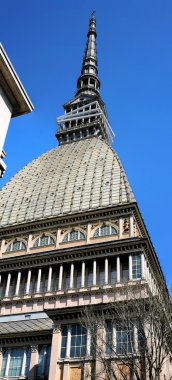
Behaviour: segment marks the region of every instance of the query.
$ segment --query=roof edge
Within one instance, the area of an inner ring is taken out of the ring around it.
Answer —
[[[2,44],[0,42],[0,65],[1,69],[0,76],[0,84],[10,102],[11,102],[13,107],[12,116],[13,117],[32,112],[34,109],[34,107],[20,80],[7,54]]]

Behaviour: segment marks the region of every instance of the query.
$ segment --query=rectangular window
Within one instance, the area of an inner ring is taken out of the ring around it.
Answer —
[[[48,376],[50,361],[51,346],[40,346],[39,349],[39,355],[37,371],[37,377],[48,377]]]
[[[81,357],[85,356],[86,352],[86,351],[87,331],[85,327],[81,325],[77,324],[78,325],[72,325],[71,328],[71,336],[70,353],[70,357],[72,358],[77,357]],[[61,351],[61,358],[65,358],[66,357],[67,337],[68,327],[64,326],[63,325],[62,332]]]
[[[100,267],[99,268],[98,283],[99,285],[103,285],[105,282],[105,271],[104,266]]]
[[[116,267],[117,266],[113,265],[111,267],[110,277],[111,275],[111,284],[113,284],[117,282],[117,274]]]
[[[76,277],[76,287],[79,288],[81,287],[81,271],[77,270]]]
[[[70,273],[68,272],[67,271],[66,276],[65,289],[69,289],[70,287]]]
[[[62,330],[62,334],[61,349],[61,358],[65,358],[66,354],[67,340],[67,327],[65,326],[63,326]]]
[[[88,269],[87,284],[88,287],[93,285],[93,270],[94,269],[90,268]]]
[[[11,350],[10,360],[10,364],[9,369],[8,376],[12,377],[13,376],[20,376],[21,374],[22,365],[23,359],[23,351],[22,347],[21,349],[17,348],[19,349],[15,349]]]
[[[71,344],[70,353],[70,357],[80,357],[85,356],[86,352],[86,338],[87,336],[86,331],[87,333],[86,328],[80,325],[73,325],[71,331]]]
[[[121,281],[123,282],[127,282],[129,278],[129,270],[128,257],[126,256],[122,257],[121,258],[121,266],[120,264],[121,270],[121,275],[120,273]]]
[[[39,356],[38,363],[37,372],[37,376],[39,377],[43,376],[44,359],[44,354],[45,348],[46,347],[42,346],[39,349]]]
[[[140,279],[141,277],[141,255],[139,254],[134,254],[132,257],[132,278],[135,279]]]
[[[51,350],[51,346],[48,346],[46,351],[46,355],[45,368],[45,375],[48,379],[49,372],[50,362]]]
[[[106,350],[107,354],[111,354],[113,349],[113,326],[111,322],[107,322],[106,329]]]
[[[134,339],[134,328],[133,323],[130,323],[130,326],[128,326],[122,323],[118,323],[116,326],[116,350],[117,354],[124,354],[132,353],[133,349]]]

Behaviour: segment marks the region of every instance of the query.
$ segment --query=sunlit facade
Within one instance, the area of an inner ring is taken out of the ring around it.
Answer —
[[[96,44],[96,22],[94,13],[90,20],[87,45],[80,76],[78,80],[76,96],[69,102],[64,105],[65,114],[58,118],[58,129],[56,136],[59,142],[59,146],[37,158],[21,170],[1,191],[0,208],[0,236],[1,242],[0,257],[1,277],[0,288],[1,306],[0,326],[1,338],[0,364],[1,372],[0,378],[10,378],[62,380],[86,380],[89,372],[90,379],[96,378],[97,365],[92,348],[90,331],[88,326],[81,324],[79,315],[85,305],[102,305],[107,303],[107,289],[113,289],[114,301],[118,300],[125,285],[132,286],[138,282],[144,286],[150,287],[160,279],[164,283],[163,274],[133,193],[121,162],[111,145],[113,140],[113,132],[109,124],[106,109],[100,95],[100,82],[98,75]],[[108,322],[105,334],[107,355],[111,351],[110,341],[115,338],[117,353],[122,355],[124,350],[130,353],[131,346],[125,326]],[[138,326],[131,323],[131,334],[134,340],[138,341]]]

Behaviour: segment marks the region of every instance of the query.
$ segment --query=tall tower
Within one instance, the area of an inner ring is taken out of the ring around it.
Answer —
[[[1,241],[0,258],[1,279],[0,288],[1,303],[0,308],[0,344],[2,348],[0,355],[1,378],[20,377],[32,380],[42,378],[52,380],[86,380],[89,372],[92,380],[99,377],[98,358],[93,353],[90,327],[81,323],[81,317],[85,306],[108,309],[109,302],[115,303],[123,299],[126,286],[133,290],[139,283],[143,289],[147,289],[151,292],[152,287],[161,284],[166,287],[162,271],[130,185],[120,160],[112,146],[113,133],[110,127],[105,107],[100,94],[100,82],[98,75],[96,44],[96,14],[92,14],[89,25],[87,44],[75,97],[64,105],[64,115],[57,118],[58,128],[56,135],[59,142],[59,146],[47,152],[31,162],[16,174],[1,191],[0,206],[0,237]],[[129,332],[123,330],[123,326],[115,324],[113,328],[113,342],[118,342],[116,354],[120,354]],[[138,323],[132,322],[134,342],[138,342]],[[103,326],[99,326],[107,342],[109,331]],[[111,291],[110,301],[106,296]],[[115,364],[117,356],[112,358]],[[139,358],[139,350],[135,353]]]
[[[100,95],[100,81],[98,77],[97,51],[96,46],[96,39],[97,35],[96,30],[96,22],[95,13],[93,12],[90,20],[88,33],[87,36],[87,43],[80,76],[77,82],[77,91],[74,99],[73,99],[64,105],[65,114],[57,119],[59,129],[56,135],[60,145],[87,138],[94,137],[103,138],[110,146],[112,142],[114,134],[109,124],[105,107]]]

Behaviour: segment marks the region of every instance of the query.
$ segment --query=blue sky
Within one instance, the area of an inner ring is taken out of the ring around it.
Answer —
[[[4,46],[20,78],[34,105],[35,109],[33,113],[12,120],[10,126],[5,145],[7,169],[5,176],[1,181],[1,186],[7,182],[18,170],[42,153],[57,145],[55,137],[56,125],[56,117],[63,113],[62,105],[73,97],[76,89],[76,80],[79,75],[86,42],[86,36],[90,14],[95,9],[97,18],[99,75],[101,82],[101,93],[107,107],[110,122],[116,136],[114,146],[121,159],[126,171],[166,277],[169,286],[172,282],[171,223],[171,193],[172,181],[171,168],[172,124],[172,0],[109,0],[105,1],[101,0],[56,0],[16,1],[6,0],[1,6],[0,40]]]

